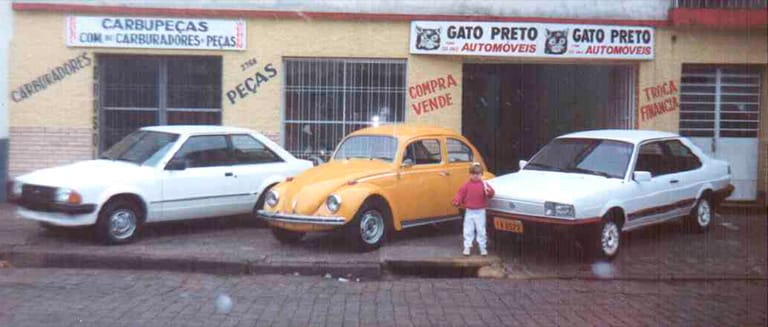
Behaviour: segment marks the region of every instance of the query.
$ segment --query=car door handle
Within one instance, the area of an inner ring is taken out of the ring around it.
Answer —
[[[446,171],[442,171],[441,170],[440,175],[446,177],[444,176],[449,176],[450,174],[450,172]]]
[[[232,177],[235,175],[231,172],[225,172],[225,177]]]
[[[672,184],[676,184],[680,181],[678,180],[671,180],[670,183]]]

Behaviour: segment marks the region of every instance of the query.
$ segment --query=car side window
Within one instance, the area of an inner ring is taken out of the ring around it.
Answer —
[[[439,141],[435,139],[426,139],[424,140],[420,140],[413,142],[407,146],[403,161],[410,159],[414,165],[431,164],[439,164],[442,160],[440,145]]]
[[[473,153],[470,147],[464,143],[456,139],[448,138],[446,144],[448,159],[449,163],[464,162],[473,162]]]
[[[669,158],[670,172],[679,172],[697,169],[697,168],[701,167],[701,162],[695,154],[679,140],[672,140],[664,142],[664,144],[668,150]]]
[[[232,135],[231,140],[233,148],[233,154],[236,164],[258,164],[267,163],[282,162],[283,160],[261,142],[249,135]]]
[[[635,171],[649,171],[653,177],[665,174],[667,170],[664,164],[665,158],[663,149],[660,142],[652,142],[650,143],[644,144],[640,147],[636,164]]]
[[[228,145],[225,136],[221,135],[213,136],[196,136],[190,137],[175,155],[174,160],[182,159],[187,161],[188,168],[222,166],[232,164]]]

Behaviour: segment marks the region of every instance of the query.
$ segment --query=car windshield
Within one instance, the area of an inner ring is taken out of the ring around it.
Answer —
[[[340,144],[334,156],[334,159],[343,159],[358,158],[377,159],[392,162],[396,154],[398,142],[396,138],[388,136],[379,136],[361,135],[349,137]]]
[[[624,142],[610,140],[563,138],[551,142],[538,152],[535,156],[523,169],[528,170],[539,170],[590,174],[613,178],[623,178],[632,154],[632,145]]]
[[[178,138],[178,134],[148,131],[139,130],[130,134],[114,145],[99,157],[102,159],[126,161],[141,165],[154,165],[164,156],[173,145]]]

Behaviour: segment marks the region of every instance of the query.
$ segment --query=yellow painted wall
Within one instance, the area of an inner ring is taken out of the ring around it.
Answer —
[[[672,80],[679,90],[680,78],[683,64],[765,64],[768,60],[768,35],[765,31],[753,30],[740,30],[724,31],[701,29],[657,29],[655,60],[641,63],[639,67],[638,82],[638,111],[645,105],[663,99],[663,97],[648,99],[643,90]],[[679,107],[673,111],[665,113],[645,121],[638,115],[639,129],[653,129],[677,132],[679,121]],[[764,100],[763,108],[767,105]]]
[[[768,68],[768,33],[764,30],[749,30],[743,29],[733,30],[691,29],[657,29],[655,60],[640,64],[638,80],[638,111],[645,105],[664,98],[648,99],[643,89],[673,80],[679,90],[683,63],[694,64],[760,64]],[[768,149],[768,133],[765,128],[768,117],[768,97],[765,93],[768,75],[762,74],[763,95],[761,99],[761,122],[758,182],[758,192],[766,192],[768,188]],[[639,129],[652,129],[679,132],[679,107],[673,111],[662,114],[652,119],[643,121],[640,112],[638,113]]]
[[[461,59],[410,56],[408,48],[409,23],[399,22],[312,21],[259,19],[247,20],[247,51],[208,51],[133,49],[71,48],[65,47],[64,32],[65,28],[64,15],[56,13],[15,12],[15,33],[11,48],[10,85],[12,89],[30,81],[71,58],[86,51],[92,59],[100,53],[171,55],[214,55],[223,57],[222,88],[223,124],[251,128],[269,134],[280,133],[282,126],[282,89],[284,68],[282,62],[284,57],[381,58],[407,59],[407,80],[409,84],[451,74],[461,83]],[[94,64],[24,100],[10,105],[10,126],[45,126],[92,127],[95,113],[93,89]],[[418,116],[410,108],[411,103],[420,99],[412,100],[406,97],[406,121],[427,124],[435,124],[460,131],[461,85],[451,89],[454,104],[450,107]],[[224,94],[264,68],[270,62],[278,71],[278,75],[260,86],[255,94],[250,94],[232,104]],[[257,59],[257,65],[244,71],[240,65],[251,58]]]
[[[407,60],[407,87],[450,74],[458,82],[457,86],[436,94],[450,93],[453,105],[418,116],[413,109],[413,105],[431,96],[412,98],[406,94],[406,122],[437,125],[461,131],[462,63],[483,59],[448,56],[428,56],[410,55],[408,50],[409,22],[392,22],[254,19],[247,20],[247,51],[199,51],[179,50],[67,48],[64,41],[65,15],[60,13],[16,11],[14,21],[15,27],[10,52],[9,87],[13,90],[84,52],[93,60],[100,53],[221,56],[223,60],[222,98],[223,124],[250,128],[272,135],[280,134],[282,127],[282,111],[283,57],[369,58],[395,58]],[[682,63],[748,63],[765,64],[768,60],[768,37],[763,30],[744,30],[722,31],[702,29],[665,29],[657,29],[655,60],[640,62],[638,74],[638,108],[661,99],[647,99],[644,88],[672,81],[679,87]],[[11,127],[62,127],[93,128],[95,115],[93,88],[95,63],[21,102],[10,102],[9,119]],[[262,85],[256,92],[231,104],[225,94],[270,63],[278,70],[278,75]],[[768,134],[765,121],[768,117],[768,96],[762,96],[761,156],[760,190],[768,190],[768,162]],[[638,119],[638,128],[678,131],[679,107],[672,111],[647,120]],[[258,61],[256,66],[243,71],[240,65],[252,57]],[[537,60],[512,58],[495,60],[502,62],[541,62]],[[762,85],[768,84],[765,77]]]

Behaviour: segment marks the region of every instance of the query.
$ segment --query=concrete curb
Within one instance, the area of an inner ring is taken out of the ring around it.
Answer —
[[[165,258],[138,256],[132,255],[112,256],[76,253],[64,253],[41,251],[26,251],[12,250],[0,253],[0,259],[9,262],[13,267],[24,268],[79,268],[102,269],[157,270],[166,271],[204,273],[219,275],[262,274],[282,274],[319,275],[330,274],[334,276],[351,276],[372,279],[381,278],[382,274],[381,263],[329,263],[307,262],[260,262],[209,260],[197,258]]]
[[[518,274],[506,272],[501,266],[502,260],[496,256],[462,258],[384,259],[380,262],[338,262],[280,261],[276,262],[262,261],[238,261],[212,260],[192,257],[182,258],[154,257],[131,255],[112,256],[97,254],[75,253],[33,250],[28,251],[16,249],[4,250],[0,249],[0,262],[5,261],[15,268],[65,268],[88,269],[148,270],[225,275],[296,274],[306,276],[324,276],[329,274],[334,277],[359,278],[370,280],[382,279],[386,276],[404,276],[446,278],[502,278],[510,280],[566,280],[654,282],[665,281],[766,281],[768,277],[751,274],[711,276],[694,275],[620,276],[607,276],[528,274]]]

